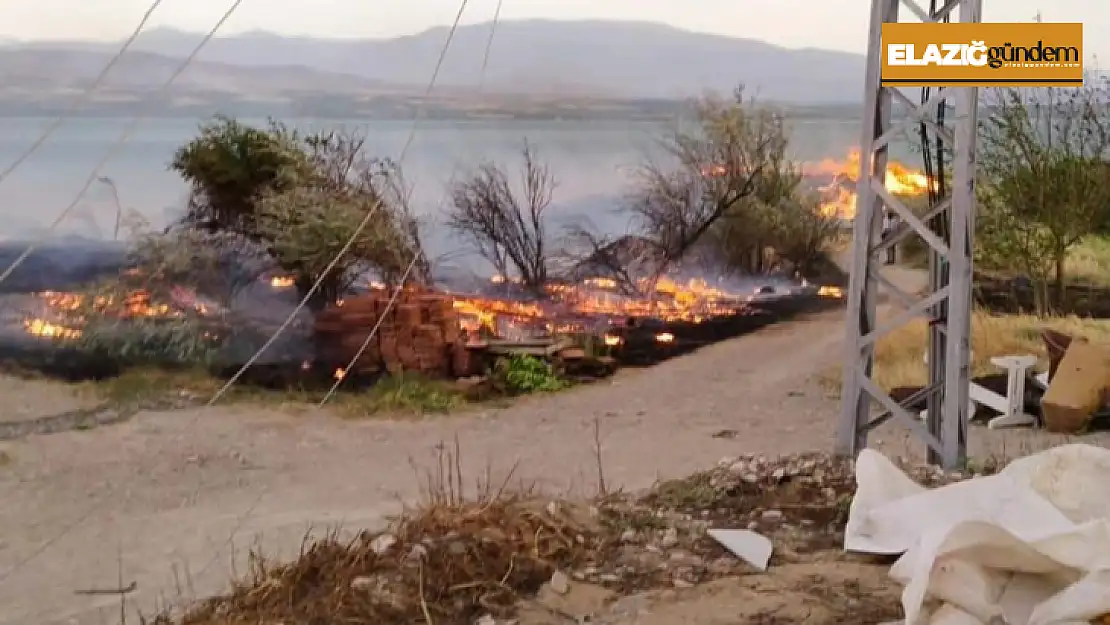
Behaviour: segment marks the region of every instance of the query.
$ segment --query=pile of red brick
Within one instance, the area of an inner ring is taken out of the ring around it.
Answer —
[[[395,374],[404,371],[416,372],[435,377],[462,377],[471,375],[471,360],[451,297],[445,294],[423,291],[407,291],[400,294],[393,306],[389,306],[390,292],[370,293],[347,299],[317,315],[314,327],[318,361],[346,368],[380,319],[381,323],[366,349],[349,372],[365,374],[385,370]]]

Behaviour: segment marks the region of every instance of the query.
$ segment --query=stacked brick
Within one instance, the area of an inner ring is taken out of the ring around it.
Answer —
[[[469,354],[451,296],[425,291],[402,292],[392,307],[388,306],[391,293],[370,293],[347,299],[317,315],[314,328],[318,360],[339,367],[346,367],[380,319],[381,323],[366,349],[352,368],[351,373],[368,374],[385,370],[391,373],[416,372],[435,377],[463,377],[471,374]]]

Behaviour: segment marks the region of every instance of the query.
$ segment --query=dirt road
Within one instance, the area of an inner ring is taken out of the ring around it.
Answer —
[[[295,415],[240,406],[141,415],[121,424],[34,437],[0,444],[9,460],[0,467],[0,572],[17,568],[0,581],[0,623],[119,623],[118,597],[80,592],[138,584],[128,601],[148,612],[159,602],[176,601],[220,590],[248,548],[260,541],[271,556],[292,557],[308,528],[373,526],[419,495],[420,468],[429,468],[437,443],[458,437],[464,453],[464,471],[476,481],[489,465],[496,477],[517,463],[515,478],[553,490],[594,491],[597,481],[593,424],[600,423],[604,474],[610,486],[645,487],[658,478],[685,475],[740,453],[776,454],[830,448],[837,409],[814,375],[840,359],[841,313],[831,312],[776,326],[649,369],[623,372],[611,382],[522,401],[508,408],[416,421],[346,421],[325,413]],[[905,434],[879,434],[884,446],[902,453]],[[11,387],[4,400],[21,406],[34,404]],[[65,389],[35,387],[32,394],[55,396]],[[713,436],[728,429],[732,437]]]

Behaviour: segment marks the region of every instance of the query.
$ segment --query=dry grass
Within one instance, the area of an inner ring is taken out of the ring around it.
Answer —
[[[198,603],[179,615],[163,614],[150,621],[154,625],[228,625],[344,623],[470,625],[486,615],[506,619],[531,602],[556,571],[619,594],[675,585],[680,576],[690,585],[752,572],[704,533],[707,526],[741,527],[760,522],[766,510],[778,510],[783,518],[760,529],[781,548],[774,563],[829,561],[823,554],[838,553],[847,501],[855,487],[850,464],[817,453],[774,460],[751,457],[736,460],[744,466],[722,465],[704,474],[662,484],[642,498],[612,494],[581,502],[542,498],[531,491],[506,489],[512,474],[495,484],[486,476],[471,493],[464,493],[457,441],[453,448],[441,447],[438,465],[430,471],[422,504],[400,516],[382,533],[362,533],[351,541],[341,541],[336,534],[306,545],[293,563],[273,563],[255,552],[250,574],[226,594]],[[883,622],[899,615],[896,600],[869,607],[877,618],[857,622]],[[831,585],[825,592],[839,593],[842,585],[808,579],[807,587]],[[688,564],[693,555],[701,564]]]
[[[272,563],[259,553],[251,553],[251,573],[228,594],[201,602],[178,619],[164,614],[153,621],[154,625],[254,625],[260,623],[343,623],[468,625],[483,615],[508,616],[521,598],[534,595],[556,570],[568,569],[583,562],[603,561],[620,542],[600,525],[584,507],[540,499],[527,490],[507,490],[512,473],[498,484],[483,478],[473,493],[466,493],[460,466],[458,442],[451,450],[441,446],[438,466],[429,472],[423,502],[394,521],[385,532],[362,532],[352,541],[342,541],[334,534],[305,546],[296,561],[286,564]]]
[[[1040,368],[1047,368],[1047,356],[1040,334],[1042,330],[1049,329],[1095,341],[1110,341],[1110,320],[1090,319],[1071,317],[1040,318],[1030,315],[994,315],[981,311],[973,313],[971,334],[973,376],[1000,372],[990,362],[990,358],[1004,355],[1033,354],[1041,359]],[[875,363],[875,378],[884,389],[920,386],[927,382],[927,373],[924,358],[927,342],[927,327],[924,320],[915,320],[884,337],[876,344]],[[822,381],[832,388],[838,388],[841,379],[838,367],[822,376]]]
[[[1072,281],[1081,283],[1101,286],[1110,284],[1110,240],[1100,237],[1090,237],[1077,246],[1069,253],[1066,265],[1067,276]]]

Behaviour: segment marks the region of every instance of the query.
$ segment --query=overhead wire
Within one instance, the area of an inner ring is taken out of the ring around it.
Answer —
[[[280,335],[289,327],[319,289],[322,283],[335,268],[342,257],[346,255],[370,222],[380,204],[375,204],[368,211],[347,241],[324,269],[295,308],[269,338],[236,372],[212,397],[206,405],[214,405],[277,340]],[[453,40],[469,0],[462,0],[448,33],[421,101],[418,107],[409,133],[396,161],[399,170],[402,166],[413,143],[427,107],[428,102],[439,76],[448,51]],[[419,256],[419,251],[414,258],[412,265],[416,263]]]
[[[89,85],[78,97],[71,101],[70,110],[56,117],[31,145],[7,167],[0,174],[0,184],[41,147],[56,130],[64,124],[68,115],[76,111],[101,85],[111,71],[119,62],[141,34],[152,15],[164,0],[154,0],[147,9],[132,32],[124,42],[118,51],[109,61]]]
[[[0,583],[5,581],[79,526],[83,524],[104,505],[112,500],[109,496],[97,503],[92,505],[82,514],[76,517],[59,532],[42,543],[0,575]],[[235,0],[217,22],[177,69],[151,97],[156,96],[169,87],[184,70],[194,61],[196,57],[240,6],[244,0]],[[97,166],[89,180],[95,180],[100,170],[110,159],[116,149],[128,140],[141,118],[134,118],[133,123],[123,132],[109,151]],[[0,282],[11,274],[17,266],[33,252],[35,246],[31,245],[0,277]],[[66,211],[71,211],[91,184],[90,181]],[[55,222],[59,224],[65,213]],[[117,489],[110,489],[113,493]]]
[[[337,262],[357,237],[360,229],[367,225],[378,205],[374,205],[368,212],[366,217],[344,248],[336,256],[297,307],[269,339],[235,375],[213,397],[208,403],[210,407],[224,394],[254,361],[258,359],[292,321]],[[461,0],[460,6],[440,52],[436,65],[425,91],[425,96],[416,113],[409,135],[397,161],[399,168],[412,143],[428,99],[433,89],[467,4],[469,0]],[[408,277],[416,266],[423,254],[417,249],[398,282],[385,309],[361,346],[349,364],[347,370],[351,369],[363,353],[397,299]],[[230,544],[238,532],[252,515],[268,491],[265,486],[252,503],[236,520],[225,544]],[[342,382],[343,377],[339,377],[318,405],[323,406],[337,390]],[[204,568],[215,562],[219,555],[218,551]]]
[[[56,217],[43,235],[29,245],[0,275],[1,284],[43,243],[48,239],[53,232],[76,208],[89,189],[101,176],[101,172],[107,164],[128,141],[145,117],[137,115],[121,133],[98,162],[78,193],[65,209]],[[243,0],[234,0],[227,11],[223,14],[216,24],[197,45],[186,58],[157,90],[147,98],[146,103],[152,103],[155,97],[162,95],[191,64],[202,50],[240,6]]]
[[[365,352],[375,337],[378,330],[396,303],[407,279],[416,265],[420,257],[419,253],[415,253],[392,292],[391,296],[382,312],[362,343],[344,369],[345,372],[353,370],[355,365]],[[323,407],[335,393],[347,376],[339,375],[328,391],[318,404],[318,407]]]
[[[310,291],[270,339],[207,404],[212,405],[273,342],[305,305],[311,296],[319,287],[323,280],[338,261],[350,248],[360,232],[368,223],[373,214],[371,209],[355,233],[317,281],[313,285]],[[63,527],[61,531],[42,543],[10,568],[0,575],[0,584],[23,568],[79,526],[83,524],[112,499],[108,496],[94,504]],[[398,165],[402,162],[414,140],[417,129],[427,107],[427,100],[433,90],[448,50],[469,0],[461,0],[459,9],[444,44],[425,92],[425,96],[417,110],[411,130],[398,159]],[[163,85],[163,89],[169,86],[210,40],[241,4],[243,0],[235,0],[229,9],[192,52],[179,70]],[[265,494],[264,489],[236,522],[233,536],[260,503]],[[191,429],[199,419],[199,414],[185,426]],[[420,255],[416,255],[407,272],[411,271]],[[110,490],[113,494],[119,487]]]
[[[478,85],[479,92],[484,89],[486,75],[492,46],[500,20],[500,16],[503,4],[503,0],[498,0],[491,23],[490,30],[484,50]]]
[[[369,347],[390,310],[394,307],[408,277],[415,267],[421,256],[420,250],[416,250],[413,257],[393,291],[382,313],[344,369],[344,373],[352,371],[358,361]],[[490,51],[497,31],[503,0],[498,0],[492,21],[489,35],[485,46],[478,84],[479,90],[483,88],[487,71]],[[346,379],[348,375],[339,375],[335,380],[329,390],[317,405],[322,408],[337,391]]]

